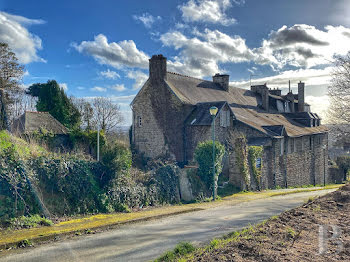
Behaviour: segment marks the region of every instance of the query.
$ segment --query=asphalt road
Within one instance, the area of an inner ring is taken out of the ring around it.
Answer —
[[[12,254],[8,256],[0,258],[0,261],[36,262],[47,261],[53,262],[58,261],[137,261],[149,261],[156,258],[167,250],[173,249],[176,244],[182,241],[189,241],[195,243],[205,243],[214,238],[259,222],[284,211],[299,206],[310,197],[325,194],[335,190],[324,190],[320,191],[307,192],[275,197],[242,203],[237,205],[227,205],[205,210],[168,217],[167,218],[123,226],[117,229],[107,232],[79,237],[73,240],[63,241],[22,250],[18,253]]]

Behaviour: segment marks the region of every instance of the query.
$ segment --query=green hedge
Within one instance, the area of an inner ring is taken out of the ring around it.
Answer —
[[[206,184],[207,188],[212,188],[213,182],[213,141],[206,141],[198,144],[195,151],[195,159],[199,165],[198,174],[204,183]],[[214,145],[215,149],[215,175],[217,180],[219,175],[222,171],[223,166],[222,162],[225,151],[225,147],[223,145],[216,141]]]

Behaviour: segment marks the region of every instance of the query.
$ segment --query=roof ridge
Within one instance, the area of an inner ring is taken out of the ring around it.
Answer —
[[[203,79],[190,76],[181,74],[179,73],[168,71],[167,72],[167,73],[180,76],[192,79],[203,81],[211,83],[215,83],[212,81]],[[249,89],[248,89],[237,87],[233,85],[232,86],[229,82],[229,86],[233,88],[238,89],[250,91]]]
[[[44,111],[29,111],[31,110],[27,111],[29,110],[25,111],[25,113],[38,113],[38,114],[42,113],[46,113],[46,114],[50,112]]]
[[[185,77],[190,78],[197,80],[203,81],[212,82],[212,81],[202,79],[186,75],[181,74],[179,73],[167,71],[167,73],[173,74],[176,75]]]

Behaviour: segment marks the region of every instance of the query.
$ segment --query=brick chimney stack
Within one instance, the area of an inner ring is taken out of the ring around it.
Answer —
[[[298,84],[298,112],[303,112],[305,111],[304,107],[305,109],[305,83],[304,83],[300,81]]]
[[[229,90],[229,75],[224,74],[222,75],[217,73],[213,77],[213,81],[214,83],[218,83],[224,90],[228,92]]]
[[[166,80],[167,74],[167,58],[165,57],[161,54],[157,55],[153,55],[151,59],[149,59],[149,76],[151,80]]]

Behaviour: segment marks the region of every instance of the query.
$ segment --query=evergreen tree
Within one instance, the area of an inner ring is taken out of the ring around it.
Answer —
[[[72,101],[68,98],[63,89],[59,87],[58,83],[54,80],[51,80],[46,83],[40,83],[34,84],[30,86],[27,93],[35,97],[38,97],[38,101],[36,107],[38,111],[43,111],[48,112],[66,127],[71,129],[79,126],[81,117],[79,112],[77,108],[73,105]]]

